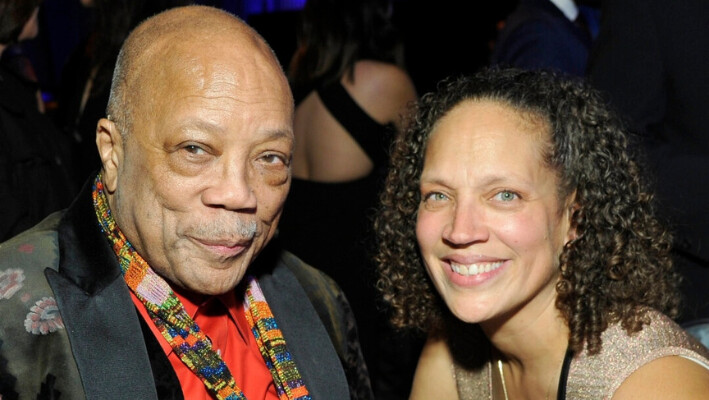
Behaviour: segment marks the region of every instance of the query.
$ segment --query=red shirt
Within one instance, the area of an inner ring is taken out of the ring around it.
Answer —
[[[252,334],[244,313],[242,298],[236,296],[235,290],[220,296],[207,296],[197,300],[186,297],[174,291],[186,310],[200,328],[212,341],[213,348],[218,351],[231,372],[237,385],[249,400],[258,399],[279,400],[271,374],[262,357],[255,339]],[[145,307],[131,291],[133,302],[159,342],[175,371],[181,386],[185,400],[214,400],[203,383],[177,356],[168,342],[159,331],[149,316]]]

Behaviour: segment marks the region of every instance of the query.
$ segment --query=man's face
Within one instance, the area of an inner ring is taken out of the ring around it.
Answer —
[[[210,51],[202,50],[156,73],[156,77],[141,92],[143,106],[135,108],[133,128],[123,139],[123,156],[118,168],[117,188],[111,205],[120,228],[153,269],[169,281],[191,291],[204,294],[220,294],[233,288],[242,278],[247,268],[274,233],[290,183],[290,161],[293,145],[292,122],[292,100],[287,83],[272,58],[252,50],[246,56],[231,44],[217,45]]]

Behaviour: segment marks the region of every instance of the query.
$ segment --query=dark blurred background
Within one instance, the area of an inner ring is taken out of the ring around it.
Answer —
[[[472,11],[462,11],[463,2],[450,0],[429,1],[417,0],[395,0],[392,8],[393,18],[403,37],[407,68],[420,94],[433,89],[436,82],[446,76],[471,72],[487,63],[492,45],[500,22],[514,7],[517,1],[509,0],[489,2]],[[21,44],[22,50],[31,61],[45,99],[50,110],[59,82],[62,69],[71,53],[89,33],[93,22],[93,9],[81,6],[79,0],[45,0],[39,11],[40,32],[37,38]],[[240,16],[260,32],[271,45],[285,68],[296,46],[296,25],[299,12],[306,0],[201,0],[196,3],[218,7]]]

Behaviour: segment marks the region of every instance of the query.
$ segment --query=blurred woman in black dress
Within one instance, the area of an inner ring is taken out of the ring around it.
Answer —
[[[358,325],[362,347],[377,396],[383,398],[397,398],[391,385],[401,385],[408,391],[409,382],[401,378],[406,372],[399,366],[394,366],[407,351],[387,355],[387,351],[403,345],[400,340],[393,340],[382,310],[377,304],[370,244],[372,233],[370,214],[376,203],[377,193],[388,165],[388,148],[393,135],[400,127],[401,115],[408,103],[417,98],[415,88],[401,61],[401,46],[391,20],[392,4],[385,0],[309,0],[304,9],[298,48],[291,62],[289,74],[296,101],[295,124],[294,128],[296,143],[292,164],[293,179],[290,192],[279,227],[281,241],[284,247],[315,267],[326,272],[341,286],[352,306]]]
[[[82,185],[91,173],[101,166],[95,143],[95,134],[97,121],[106,115],[106,110],[113,71],[120,46],[133,28],[146,18],[166,9],[173,7],[193,3],[187,0],[81,0],[82,6],[92,8],[94,28],[85,41],[80,44],[71,56],[63,70],[60,89],[58,95],[57,123],[73,141],[75,171],[74,175],[77,185]]]

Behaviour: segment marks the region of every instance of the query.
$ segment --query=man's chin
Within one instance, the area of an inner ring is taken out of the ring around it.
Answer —
[[[175,283],[192,292],[203,295],[220,295],[234,289],[240,282],[243,278],[246,266],[238,265],[233,265],[229,268],[219,269],[214,269],[206,266],[199,269],[191,271],[184,275],[184,278]]]

